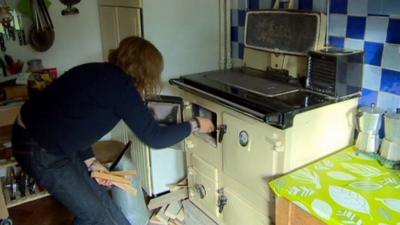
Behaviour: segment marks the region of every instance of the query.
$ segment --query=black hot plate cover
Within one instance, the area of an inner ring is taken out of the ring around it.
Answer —
[[[281,128],[287,128],[293,125],[293,119],[296,114],[329,104],[335,102],[335,100],[319,94],[317,94],[292,84],[274,80],[267,78],[263,72],[246,69],[230,69],[228,70],[220,70],[182,76],[178,79],[171,79],[170,83],[186,90],[220,103],[242,113],[246,114],[266,122],[271,125]]]

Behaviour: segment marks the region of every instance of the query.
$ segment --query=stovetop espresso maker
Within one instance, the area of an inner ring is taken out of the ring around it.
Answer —
[[[399,108],[394,112],[390,112],[385,114],[384,117],[385,133],[385,137],[382,141],[381,147],[380,148],[380,152],[381,156],[388,160],[395,161],[400,161],[400,108]]]
[[[381,127],[384,110],[376,107],[375,104],[371,104],[371,106],[361,107],[358,112],[356,116],[357,124],[357,129],[359,133],[356,141],[356,145],[357,149],[362,151],[369,152],[377,152],[379,145],[379,131]]]

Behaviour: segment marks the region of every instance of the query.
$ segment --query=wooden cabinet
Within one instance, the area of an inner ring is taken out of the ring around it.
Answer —
[[[103,59],[106,60],[109,52],[109,50],[116,48],[121,40],[129,36],[135,35],[136,36],[142,36],[141,25],[141,14],[142,0],[120,0],[116,1],[110,0],[99,0],[99,11],[102,45],[103,55]]]
[[[325,225],[325,223],[324,223],[294,204],[295,203],[291,202],[284,198],[278,198],[277,200],[276,217],[276,225],[295,225],[293,224],[300,225]]]

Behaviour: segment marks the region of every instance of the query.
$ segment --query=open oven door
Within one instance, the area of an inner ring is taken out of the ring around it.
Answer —
[[[141,143],[137,143],[137,147],[133,146],[136,157],[137,165],[142,168],[137,170],[143,170],[141,174],[145,174],[146,178],[143,178],[143,183],[147,183],[149,185],[145,189],[150,196],[155,196],[163,193],[169,191],[167,185],[176,183],[186,177],[186,161],[184,149],[184,140],[174,145],[163,149],[153,149]],[[156,120],[163,126],[171,125],[183,122],[183,99],[179,97],[173,96],[161,95],[146,99],[146,104]],[[132,135],[132,139],[139,140]]]

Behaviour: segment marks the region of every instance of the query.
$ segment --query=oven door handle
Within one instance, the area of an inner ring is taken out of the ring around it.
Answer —
[[[227,125],[223,124],[222,124],[220,125],[219,125],[217,129],[218,131],[218,143],[221,143],[223,140],[223,138],[227,130]]]

